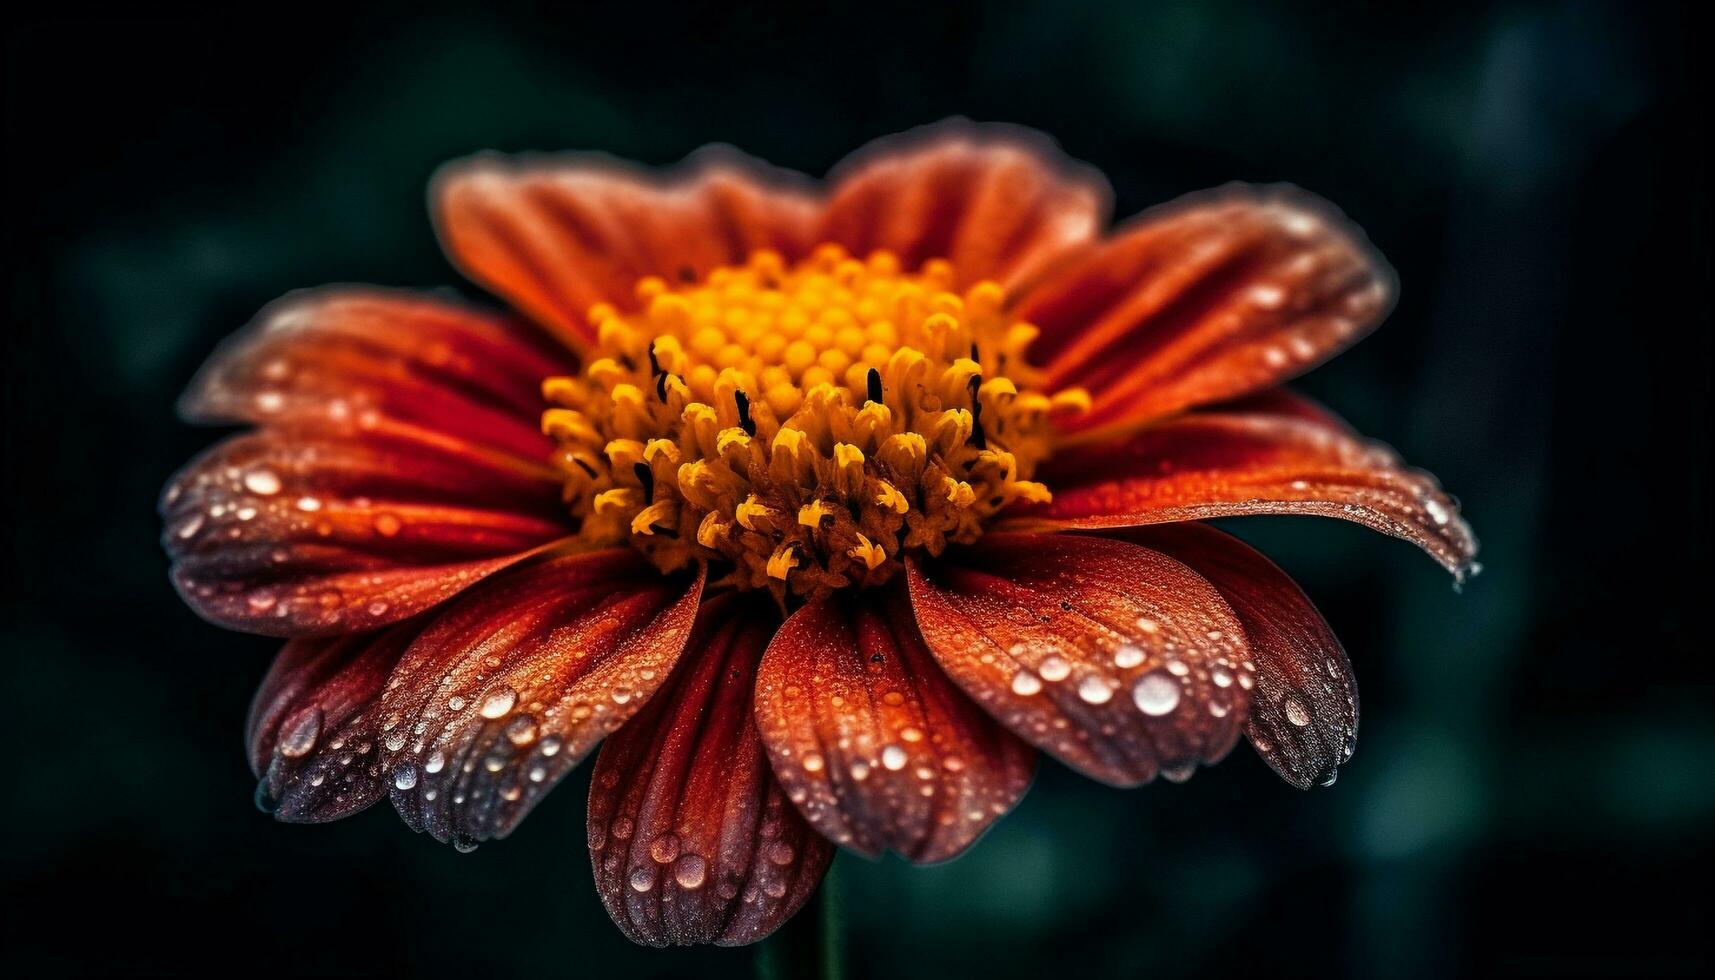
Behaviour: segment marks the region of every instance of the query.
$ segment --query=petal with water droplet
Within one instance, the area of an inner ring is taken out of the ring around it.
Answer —
[[[404,619],[440,602],[570,531],[553,485],[531,477],[485,469],[433,445],[378,436],[359,440],[333,436],[312,428],[272,428],[231,438],[202,454],[177,474],[163,498],[164,543],[173,560],[172,579],[187,602],[202,616],[229,628],[280,636],[315,636],[361,631]]]
[[[1027,788],[1034,768],[1034,751],[988,716],[946,677],[922,641],[901,582],[805,606],[794,613],[770,644],[757,676],[757,722],[781,783],[816,828],[836,842],[870,856],[889,848],[917,862],[935,862],[956,856],[1017,802]]]
[[[1196,405],[1243,396],[1304,372],[1368,334],[1391,308],[1395,292],[1394,274],[1357,229],[1327,203],[1294,188],[1233,185],[1174,201],[1143,214],[1078,261],[1066,264],[1022,299],[1018,314],[1043,332],[1031,349],[1032,361],[1043,366],[1049,388],[1083,386],[1093,398],[1089,410],[1062,423],[1072,441],[1104,440]]]
[[[924,641],[942,667],[976,702],[1018,735],[1090,776],[1121,786],[1147,782],[1160,771],[1216,761],[1228,752],[1242,729],[1249,700],[1245,684],[1218,684],[1217,671],[1248,678],[1248,656],[1242,627],[1218,591],[1190,568],[1160,553],[1128,543],[1085,536],[993,533],[969,547],[950,549],[936,560],[907,561],[910,598]],[[1042,679],[1042,664],[1053,657],[1069,666],[1021,693],[1014,680],[1024,671]]]
[[[630,549],[551,554],[523,564],[473,588],[436,613],[394,669],[376,715],[392,717],[414,737],[396,750],[383,747],[389,772],[405,764],[422,765],[424,774],[413,787],[392,792],[393,803],[408,824],[444,841],[460,834],[474,842],[506,836],[571,766],[641,709],[677,660],[689,637],[703,576],[665,576]],[[429,774],[426,759],[445,759],[441,772]]]
[[[540,380],[569,372],[570,358],[533,330],[510,317],[477,310],[449,298],[370,287],[336,287],[295,292],[268,306],[249,324],[223,343],[198,373],[180,401],[181,414],[197,423],[305,426],[355,436],[373,432],[410,436],[497,463],[539,465],[553,448],[536,424],[541,409]]]
[[[283,647],[254,699],[247,728],[251,766],[260,781],[258,792],[270,798],[276,818],[288,822],[321,822],[340,818],[369,806],[385,793],[385,782],[373,743],[369,752],[358,752],[359,739],[342,737],[343,731],[367,721],[391,671],[416,634],[416,624],[405,623],[380,631],[329,639],[293,640]]]
[[[1428,473],[1406,467],[1390,449],[1360,437],[1328,412],[1296,395],[1282,390],[1160,422],[1117,444],[1073,448],[1056,454],[1037,475],[1053,490],[1052,502],[1015,509],[1010,528],[1103,529],[1258,514],[1300,514],[1342,518],[1417,544],[1461,580],[1470,570],[1478,546],[1457,505]]]
[[[1287,574],[1240,540],[1206,525],[1189,523],[1120,531],[1125,539],[1173,556],[1202,574],[1222,592],[1243,623],[1257,670],[1247,734],[1254,748],[1282,778],[1301,789],[1328,783],[1351,754],[1357,734],[1359,701],[1356,682],[1347,654],[1320,613]]]
[[[753,594],[715,598],[705,605],[679,668],[640,714],[604,743],[594,766],[588,814],[588,843],[598,892],[615,922],[632,941],[654,946],[697,944],[742,945],[765,937],[798,910],[816,888],[832,857],[833,847],[803,820],[773,776],[753,721],[751,677],[779,618],[771,605]]]
[[[295,293],[268,308],[213,355],[185,394],[180,408],[192,421],[256,423],[260,430],[221,442],[178,472],[161,495],[164,535],[179,592],[199,613],[223,626],[279,636],[330,635],[372,628],[412,616],[568,531],[557,475],[545,462],[553,443],[538,431],[541,378],[567,370],[567,357],[515,323],[443,300],[381,290],[330,289]]]

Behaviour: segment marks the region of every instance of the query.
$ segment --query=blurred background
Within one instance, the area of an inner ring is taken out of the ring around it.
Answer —
[[[412,2],[359,12],[294,4],[261,16],[154,15],[61,4],[4,24],[5,128],[4,587],[0,594],[6,710],[4,969],[8,972],[743,976],[796,963],[823,922],[838,923],[846,976],[1034,976],[1075,967],[1108,976],[1365,976],[1695,974],[1711,967],[1715,727],[1707,697],[1709,541],[1710,213],[1703,33],[1677,3],[1505,3],[1392,10],[1350,2],[1086,5],[1050,0],[971,5],[558,6],[490,0],[471,12]],[[597,149],[659,165],[715,140],[817,175],[865,140],[953,114],[1039,127],[1113,180],[1119,215],[1228,179],[1294,182],[1332,199],[1362,225],[1400,272],[1404,294],[1388,325],[1301,385],[1441,479],[1464,500],[1488,570],[1463,590],[1413,547],[1335,522],[1260,519],[1232,526],[1296,575],[1344,639],[1360,676],[1364,714],[1358,753],[1332,789],[1291,790],[1244,748],[1185,784],[1112,791],[1047,762],[1025,802],[964,858],[929,870],[841,856],[828,892],[767,950],[641,950],[622,939],[595,898],[583,838],[586,765],[509,838],[464,856],[407,831],[385,805],[333,826],[280,826],[253,808],[240,728],[276,643],[201,624],[168,587],[154,501],[169,472],[219,435],[179,424],[171,403],[213,344],[287,289],[336,281],[456,287],[424,215],[424,181],[438,162],[480,149]]]

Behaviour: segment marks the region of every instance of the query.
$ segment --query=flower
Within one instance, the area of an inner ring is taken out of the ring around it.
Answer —
[[[826,189],[725,150],[704,151],[664,176],[594,157],[478,158],[449,165],[433,182],[434,218],[449,256],[522,316],[483,311],[438,295],[336,287],[286,296],[216,352],[183,399],[187,419],[253,426],[208,450],[171,480],[161,503],[174,583],[197,612],[221,626],[290,638],[257,694],[247,735],[261,803],[283,821],[331,821],[388,796],[407,823],[463,850],[507,834],[569,769],[600,745],[589,804],[589,843],[598,889],[616,924],[638,943],[750,943],[802,906],[839,846],[933,863],[962,852],[1026,791],[1039,749],[1098,780],[1129,787],[1220,760],[1242,735],[1282,777],[1301,788],[1329,780],[1352,752],[1358,701],[1347,655],[1310,602],[1278,567],[1204,520],[1248,514],[1315,514],[1349,519],[1418,544],[1460,578],[1474,566],[1471,532],[1434,480],[1280,385],[1374,328],[1393,302],[1393,276],[1356,229],[1325,204],[1291,188],[1235,185],[1177,201],[1107,233],[1104,180],[1027,131],[954,122],[877,143],[841,166]]]

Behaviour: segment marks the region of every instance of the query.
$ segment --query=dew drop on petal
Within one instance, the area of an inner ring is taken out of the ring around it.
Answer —
[[[402,791],[414,788],[418,782],[418,773],[415,766],[406,765],[401,767],[396,771],[393,782],[396,788]]]
[[[687,889],[696,889],[702,886],[706,879],[706,860],[698,854],[684,854],[673,867],[674,878],[680,887]]]
[[[1113,691],[1104,678],[1095,674],[1088,674],[1080,681],[1077,691],[1080,698],[1088,704],[1103,704],[1111,699]]]
[[[657,863],[666,864],[673,862],[680,854],[680,841],[677,835],[672,833],[666,833],[659,836],[652,841],[650,847],[650,855]]]
[[[654,886],[656,879],[656,873],[654,869],[647,867],[638,867],[632,871],[629,877],[630,887],[635,891],[641,893],[650,891]]]
[[[1162,716],[1174,710],[1180,701],[1180,685],[1168,676],[1158,671],[1151,671],[1140,678],[1134,686],[1132,692],[1134,702],[1140,711],[1149,716]]]
[[[274,494],[279,492],[282,486],[280,478],[270,470],[261,469],[249,471],[243,478],[243,484],[246,489],[255,494],[265,496]]]
[[[320,734],[323,721],[323,714],[319,706],[311,706],[309,710],[301,712],[290,721],[276,748],[281,756],[294,759],[307,755],[315,746]]]
[[[484,694],[479,709],[480,716],[489,719],[498,719],[510,712],[517,702],[517,691],[508,685],[498,685]]]
[[[898,771],[905,766],[908,760],[907,754],[904,749],[897,745],[888,745],[882,750],[881,757],[882,765],[890,771]]]
[[[1013,693],[1022,696],[1028,696],[1038,693],[1042,686],[1041,680],[1033,673],[1027,670],[1021,670],[1012,678],[1011,687]]]
[[[1038,666],[1037,672],[1043,680],[1054,682],[1065,679],[1071,673],[1071,666],[1067,661],[1057,656],[1052,655],[1043,659]]]
[[[1307,709],[1295,698],[1287,697],[1284,702],[1283,707],[1286,719],[1295,726],[1304,727],[1310,725],[1311,717]]]
[[[1145,658],[1144,652],[1137,646],[1130,644],[1125,644],[1118,648],[1113,655],[1113,664],[1120,669],[1128,669],[1142,664]]]

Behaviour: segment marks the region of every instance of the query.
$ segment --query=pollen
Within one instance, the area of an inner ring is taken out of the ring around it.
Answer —
[[[599,304],[588,312],[599,341],[581,376],[547,378],[542,428],[559,444],[552,461],[564,477],[563,495],[589,544],[629,543],[665,571],[705,560],[734,586],[817,599],[841,587],[876,585],[897,573],[906,552],[938,554],[951,544],[972,542],[1009,503],[1047,500],[1048,489],[1029,478],[1051,448],[1054,418],[1087,409],[1090,399],[1080,391],[1044,394],[1024,354],[1037,329],[1007,314],[1002,287],[987,281],[957,291],[955,269],[940,259],[909,273],[886,251],[857,260],[836,245],[823,245],[794,266],[772,251],[757,251],[742,265],[719,268],[700,281],[673,283],[651,276],[636,283],[637,313]]]

